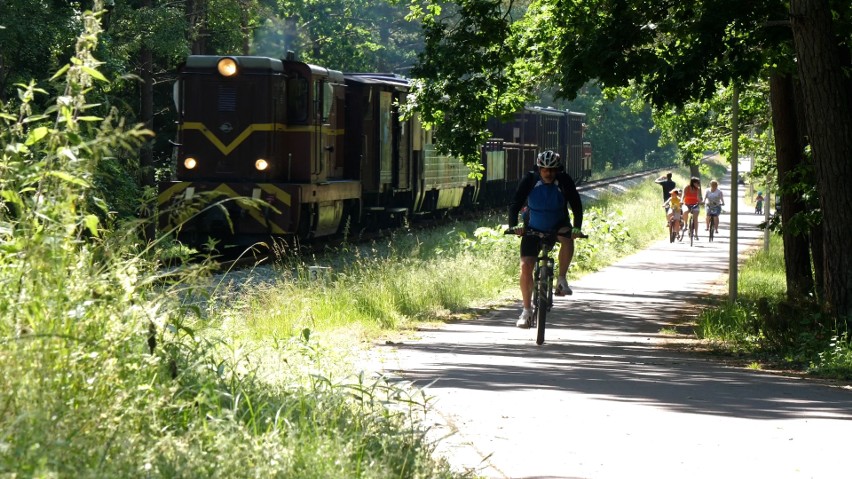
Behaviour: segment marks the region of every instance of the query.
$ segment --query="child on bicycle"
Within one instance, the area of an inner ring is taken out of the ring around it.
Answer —
[[[669,227],[673,224],[677,227],[676,231],[681,230],[682,203],[679,192],[676,188],[670,191],[670,196],[663,205],[666,208]]]

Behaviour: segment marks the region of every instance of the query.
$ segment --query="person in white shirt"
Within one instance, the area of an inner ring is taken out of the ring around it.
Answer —
[[[715,179],[710,182],[710,188],[705,193],[704,198],[704,202],[706,209],[706,226],[705,231],[709,231],[711,224],[711,218],[714,217],[716,218],[714,225],[715,229],[714,233],[718,233],[718,216],[720,215],[724,201],[724,196],[722,191],[718,189],[718,183]]]

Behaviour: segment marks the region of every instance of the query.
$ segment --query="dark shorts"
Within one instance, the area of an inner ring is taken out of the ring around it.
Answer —
[[[520,247],[520,257],[537,257],[540,251],[542,238],[532,235],[524,235],[521,240]],[[565,223],[557,227],[557,231],[565,229],[570,233],[571,227],[570,221],[566,221]]]

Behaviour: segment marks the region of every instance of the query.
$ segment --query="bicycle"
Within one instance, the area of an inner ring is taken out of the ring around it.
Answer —
[[[699,205],[698,204],[694,205],[686,205],[687,209],[689,232],[690,246],[692,246],[694,241],[698,236],[698,221]]]
[[[669,222],[669,235],[670,243],[674,243],[675,240],[681,241],[683,237],[682,218],[676,213],[675,213],[672,218]]]
[[[709,224],[709,233],[708,238],[709,242],[713,242],[714,238],[714,232],[718,229],[719,221],[719,216],[721,213],[722,208],[721,205],[713,205],[708,207],[706,213],[710,219]]]
[[[559,236],[566,238],[571,238],[563,234],[535,231],[537,230],[525,229],[523,235],[536,236],[541,238],[539,251],[533,271],[533,291],[532,299],[533,313],[530,319],[530,328],[536,329],[536,344],[540,345],[544,343],[546,318],[548,312],[553,308],[553,289],[555,260],[550,256]],[[517,234],[514,230],[508,229],[503,234]],[[578,238],[588,238],[586,234],[581,234]]]

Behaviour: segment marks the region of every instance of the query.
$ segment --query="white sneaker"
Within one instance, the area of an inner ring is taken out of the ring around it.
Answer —
[[[517,327],[526,329],[529,328],[529,323],[532,316],[532,311],[525,308],[522,312],[519,318],[516,323]]]
[[[567,279],[563,278],[559,278],[557,283],[556,294],[558,296],[572,295],[574,293],[570,287],[567,282]]]

